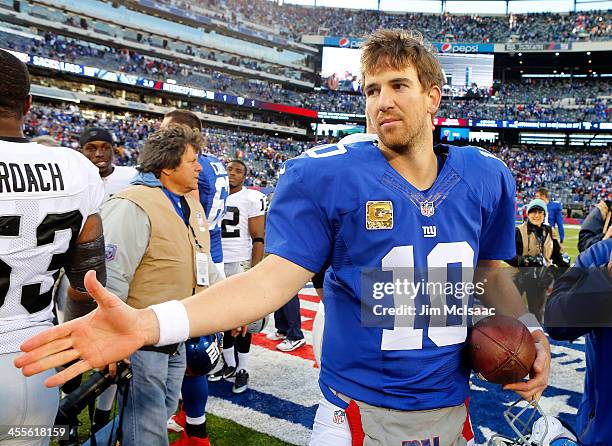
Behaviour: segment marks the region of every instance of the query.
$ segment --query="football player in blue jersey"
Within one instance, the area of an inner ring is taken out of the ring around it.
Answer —
[[[501,260],[514,257],[514,181],[506,165],[487,151],[475,147],[433,146],[432,120],[440,104],[444,76],[438,60],[420,36],[404,30],[378,30],[364,42],[361,63],[366,112],[378,137],[317,147],[284,164],[267,220],[266,259],[244,274],[236,275],[189,299],[138,310],[127,307],[95,281],[92,272],[87,277],[87,287],[100,306],[92,315],[46,331],[20,346],[26,353],[14,362],[27,376],[80,357],[80,361],[45,382],[56,386],[77,373],[124,357],[144,344],[162,344],[232,328],[262,317],[286,303],[327,261],[331,264],[324,281],[326,331],[323,339],[320,384],[323,394],[313,428],[312,445],[428,444],[446,446],[473,444],[466,403],[469,391],[469,365],[463,360],[468,330],[467,312],[473,309],[473,293],[447,293],[426,289],[410,295],[395,283],[413,286],[427,282],[473,282],[484,286],[480,301],[502,313],[520,318],[532,331],[537,353],[530,380],[505,386],[527,399],[538,398],[547,385],[550,365],[550,345],[501,266]],[[435,304],[450,310],[445,314],[416,315]]]
[[[199,199],[208,219],[208,227],[210,235],[210,250],[212,259],[221,277],[225,278],[223,263],[223,253],[221,243],[221,221],[225,213],[225,205],[229,192],[228,176],[224,166],[217,158],[210,154],[202,153],[197,156],[202,169],[199,175],[198,184]],[[175,446],[209,446],[205,409],[208,396],[208,380],[206,375],[195,375],[187,372],[184,378],[181,391],[183,404],[181,410],[168,421],[168,429],[177,432],[182,432],[180,442]],[[202,125],[198,116],[189,110],[175,109],[165,115],[161,127],[167,126],[172,123],[182,124],[202,132]]]
[[[574,266],[556,281],[552,294],[546,306],[545,321],[550,336],[559,340],[575,340],[586,334],[586,377],[583,396],[578,413],[577,433],[581,444],[585,446],[609,446],[612,436],[612,409],[610,399],[612,392],[612,382],[610,378],[612,371],[612,297],[612,239],[597,242],[577,257]]]
[[[546,215],[546,219],[545,223],[549,224],[551,228],[557,227],[561,246],[563,250],[564,234],[564,228],[562,208],[562,204],[558,201],[549,200],[549,193],[548,189],[544,187],[539,187],[535,195],[535,199],[541,199],[547,204]]]

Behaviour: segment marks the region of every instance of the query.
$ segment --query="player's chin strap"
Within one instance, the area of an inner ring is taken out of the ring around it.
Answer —
[[[76,244],[68,251],[67,260],[65,267],[65,271],[71,285],[75,289],[80,292],[87,292],[84,285],[84,277],[88,270],[95,270],[98,281],[104,286],[106,282],[105,244],[103,235],[101,235],[93,241],[81,244]]]

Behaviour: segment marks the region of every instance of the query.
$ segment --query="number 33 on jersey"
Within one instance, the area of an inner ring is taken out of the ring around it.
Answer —
[[[514,180],[506,165],[488,152],[475,147],[439,146],[436,152],[441,169],[432,187],[426,191],[417,190],[391,167],[372,138],[365,136],[359,140],[318,147],[286,163],[278,184],[267,222],[266,252],[280,256],[316,273],[328,262],[332,265],[325,277],[325,334],[323,338],[321,385],[372,405],[402,410],[423,410],[462,404],[468,393],[468,368],[462,361],[462,349],[466,339],[465,317],[379,316],[377,324],[366,324],[361,311],[379,303],[367,281],[366,272],[374,270],[389,283],[402,278],[414,283],[421,281],[470,281],[469,273],[479,260],[502,260],[514,257]],[[422,292],[416,299],[402,302],[403,296],[391,294],[385,303],[390,307],[431,305],[434,297],[451,307],[471,304],[467,297],[454,295],[432,296]]]

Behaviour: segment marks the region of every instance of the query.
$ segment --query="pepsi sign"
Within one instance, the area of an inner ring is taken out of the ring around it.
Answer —
[[[436,43],[435,45],[439,52],[449,54],[447,53],[462,54],[487,53],[492,53],[494,50],[494,44],[474,44],[452,43]]]

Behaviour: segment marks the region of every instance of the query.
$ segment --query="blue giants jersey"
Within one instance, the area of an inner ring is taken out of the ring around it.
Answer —
[[[610,378],[612,371],[612,328],[608,327],[593,328],[586,337],[586,368],[584,392],[577,416],[577,428],[582,444],[588,446],[602,446],[610,444],[612,436],[612,403],[610,399],[612,392],[612,382]],[[575,268],[589,268],[605,266],[609,262],[612,251],[612,240],[608,239],[595,244],[576,258]]]
[[[229,187],[228,176],[225,168],[221,162],[215,157],[207,154],[199,155],[198,161],[203,168],[199,175],[198,184],[200,202],[206,213],[208,221],[210,236],[211,255],[213,262],[218,263],[223,262],[223,255],[221,237],[221,222],[226,210],[226,201],[229,194]]]
[[[377,303],[372,288],[364,287],[366,272],[374,269],[392,281],[411,267],[429,275],[429,281],[441,275],[464,275],[481,259],[507,259],[515,256],[514,217],[515,182],[506,165],[487,151],[474,147],[441,146],[436,152],[447,159],[435,182],[427,192],[420,192],[391,167],[373,140],[316,147],[284,164],[267,221],[266,252],[280,256],[313,272],[319,271],[328,261],[331,265],[326,274],[324,285],[325,319],[320,380],[322,389],[330,388],[351,398],[376,406],[402,410],[423,410],[462,404],[467,397],[469,368],[461,354],[467,338],[466,316],[400,318],[392,315],[379,316],[377,325],[363,320]],[[445,295],[448,306],[471,306],[471,298]],[[388,299],[392,308],[398,307],[399,297],[392,292]],[[422,308],[430,296],[417,296]],[[404,302],[406,306],[417,306],[416,299]]]

